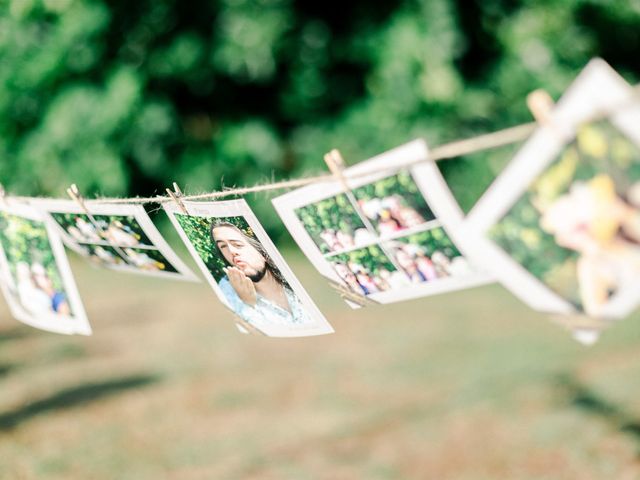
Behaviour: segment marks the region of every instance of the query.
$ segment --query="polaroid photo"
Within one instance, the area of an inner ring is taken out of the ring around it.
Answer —
[[[442,220],[442,215],[448,214],[447,208],[455,211],[457,205],[451,196],[452,205],[433,204],[434,190],[420,185],[424,178],[417,177],[412,166],[419,162],[428,162],[428,148],[422,140],[416,140],[344,170],[343,174],[348,187],[346,192],[342,183],[332,180],[313,184],[285,194],[272,200],[274,207],[301,249],[320,273],[331,281],[341,283],[355,293],[378,303],[389,303],[462,289],[489,283],[493,279],[474,265],[461,253]],[[419,177],[429,177],[435,173],[423,171]],[[442,181],[438,188],[447,190]],[[348,305],[355,306],[352,300]]]
[[[604,61],[597,59],[590,62],[558,102],[547,122],[538,128],[468,215],[458,234],[464,250],[496,275],[497,279],[532,308],[552,313],[583,314],[596,318],[615,319],[627,316],[640,303],[640,128],[640,103],[634,99],[633,89]]]
[[[227,308],[236,314],[238,328],[244,332],[250,331],[273,337],[298,337],[333,333],[333,329],[316,306],[267,235],[245,200],[232,200],[216,202],[183,202],[188,214],[184,213],[176,203],[164,203],[164,208],[176,229],[216,294]]]
[[[91,329],[73,277],[63,245],[57,233],[40,212],[27,205],[9,200],[0,205],[0,287],[8,303],[12,315],[21,322],[40,329],[58,333],[90,335]]]
[[[37,199],[30,203],[47,215],[58,230],[65,244],[70,248],[96,265],[115,270],[189,281],[199,281],[196,276],[175,253],[161,235],[141,205],[113,204],[93,204],[88,205],[89,213],[85,212],[76,202],[67,200]]]

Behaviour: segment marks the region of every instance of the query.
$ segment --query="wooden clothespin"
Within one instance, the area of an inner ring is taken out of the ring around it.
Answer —
[[[544,89],[537,89],[528,94],[526,99],[527,105],[534,119],[541,125],[548,125],[550,121],[550,117],[554,106],[554,103],[550,95]]]
[[[575,134],[570,126],[552,120],[552,114],[555,103],[549,94],[545,90],[539,89],[530,93],[527,97],[527,105],[534,118],[539,125],[548,128],[561,142],[565,143],[569,141]]]
[[[365,226],[370,233],[377,235],[377,231],[368,218],[352,191],[343,172],[345,167],[345,164],[342,156],[336,148],[324,155],[325,162],[336,180],[341,184],[343,192],[351,201],[353,207],[359,214]]]
[[[91,216],[85,204],[83,196],[80,193],[78,188],[76,184],[72,184],[66,191],[70,198],[76,202],[81,208],[86,215]]]
[[[186,208],[181,199],[184,195],[176,182],[173,182],[173,186],[174,190],[166,188],[167,195],[168,194],[178,206],[182,213],[188,216],[188,212]]]
[[[327,279],[331,287],[344,299],[352,302],[362,306],[374,305],[379,303],[374,300],[367,297],[351,290],[347,287],[340,283],[330,279]]]
[[[347,182],[345,176],[344,178],[343,172],[345,165],[343,157],[337,149],[332,149],[331,151],[324,155],[324,160],[335,179],[340,182],[345,192],[349,191],[350,189]]]

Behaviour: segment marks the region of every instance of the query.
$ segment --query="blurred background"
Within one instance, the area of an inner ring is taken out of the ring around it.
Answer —
[[[75,181],[86,195],[148,195],[162,192],[174,180],[190,193],[247,185],[324,170],[322,155],[332,148],[340,148],[349,164],[421,136],[433,145],[530,121],[524,98],[532,89],[546,88],[555,99],[592,56],[601,56],[632,83],[640,78],[640,3],[620,0],[495,0],[464,2],[457,0],[394,0],[376,4],[364,1],[318,3],[287,0],[138,0],[1,0],[0,7],[0,179],[15,194],[64,196],[64,189]],[[493,151],[488,161],[447,162],[446,171],[468,209],[502,165],[499,154]],[[257,202],[258,215],[276,235],[280,231],[269,203]]]
[[[546,316],[530,310],[497,285],[396,304],[350,311],[294,248],[284,254],[338,333],[320,338],[283,340],[242,337],[207,285],[163,281],[92,269],[72,255],[72,265],[95,335],[88,338],[48,334],[17,324],[0,303],[0,479],[405,479],[640,479],[639,314],[615,326],[591,350],[580,346]],[[433,145],[531,121],[524,98],[532,89],[545,88],[556,99],[592,56],[601,56],[631,83],[640,81],[640,2],[636,0],[413,0],[330,2],[279,0],[0,0],[0,180],[13,194],[60,196],[75,181],[85,195],[155,195],[175,181],[189,194],[326,171],[321,155],[337,147],[351,164],[420,136]],[[440,165],[463,208],[470,208],[518,145],[445,162]],[[247,198],[281,247],[290,242],[264,193]],[[172,244],[188,259],[174,232],[164,228]]]

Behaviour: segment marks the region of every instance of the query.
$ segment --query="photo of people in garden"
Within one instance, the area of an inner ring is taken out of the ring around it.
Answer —
[[[4,280],[5,285],[14,302],[20,305],[30,316],[37,317],[43,315],[58,315],[62,317],[70,317],[73,313],[65,287],[48,235],[44,222],[32,220],[0,211],[0,244],[6,260],[8,272],[2,272],[10,277]]]
[[[153,243],[134,215],[113,215],[95,214],[90,216],[82,213],[54,212],[48,213],[77,245],[76,251],[85,256],[96,265],[114,268],[121,268],[145,272],[166,272],[177,273],[178,271]]]
[[[389,290],[396,287],[408,284],[403,274],[397,270],[393,263],[382,249],[377,244],[360,249],[354,250],[348,253],[335,255],[327,259],[344,284],[354,292],[365,296],[376,293]]]
[[[442,278],[464,276],[472,272],[471,267],[455,246],[435,216],[415,182],[410,172],[401,170],[396,173],[359,186],[350,191],[297,208],[295,214],[305,230],[311,237],[342,282],[353,292],[365,296],[429,283]]]
[[[574,141],[565,148],[559,156],[531,185],[526,192],[501,220],[489,230],[490,237],[517,262],[552,290],[589,315],[598,317],[603,308],[614,295],[640,275],[640,149],[607,121],[584,125],[580,128]]]
[[[79,243],[103,243],[107,245],[123,247],[153,247],[152,243],[134,216],[114,215],[91,215],[72,213],[50,212],[55,221],[64,229],[69,236]]]
[[[380,236],[389,236],[401,231],[419,226],[435,218],[410,174],[404,170],[397,174],[360,187],[352,191],[361,210],[377,231]]]
[[[346,194],[340,194],[297,209],[296,214],[315,243],[323,253],[329,253],[352,249],[372,241],[375,237],[366,227],[350,200]]]
[[[296,214],[315,243],[324,254],[341,252],[368,245],[375,242],[379,236],[387,237],[401,234],[404,230],[417,227],[435,218],[409,173],[404,170],[399,173],[359,187],[348,193],[344,193],[298,208]]]
[[[177,269],[162,255],[159,250],[149,248],[145,249],[129,247],[124,247],[119,249],[119,254],[126,260],[127,264],[135,267],[140,270],[147,271],[162,271],[174,273],[177,273]]]
[[[87,256],[90,261],[97,265],[116,266],[125,264],[124,260],[115,248],[108,246],[89,244],[83,244],[81,247],[81,251],[83,255]]]
[[[385,291],[394,290],[453,276],[460,277],[473,272],[466,259],[459,252],[442,227],[436,227],[431,229],[377,245],[373,245],[345,253],[326,257],[344,284],[354,292],[365,296]]]
[[[442,278],[454,276],[463,276],[471,273],[471,268],[467,261],[460,253],[442,227],[438,227],[385,243],[385,248],[392,253],[392,257],[398,267],[405,275],[410,284],[429,282]]]

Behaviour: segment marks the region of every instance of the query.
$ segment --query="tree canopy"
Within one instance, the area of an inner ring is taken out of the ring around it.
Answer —
[[[154,194],[175,180],[188,192],[220,189],[224,185],[242,185],[323,169],[321,156],[332,147],[340,148],[350,164],[419,136],[433,145],[531,120],[523,99],[530,90],[543,87],[556,98],[592,56],[601,56],[633,83],[639,78],[640,12],[637,3],[612,0],[470,0],[397,0],[375,3],[364,1],[318,3],[287,0],[138,0],[1,0],[0,5],[0,167],[0,180],[15,193],[59,195],[74,181],[89,195]],[[484,154],[481,159],[463,159],[444,163],[443,168],[464,208],[469,208],[510,154],[510,149]],[[268,202],[255,202],[261,219],[275,218]]]

